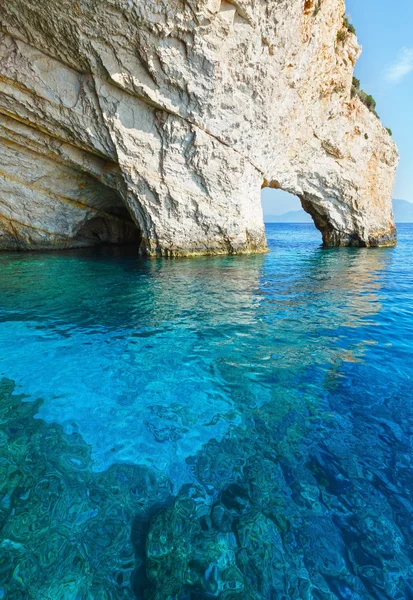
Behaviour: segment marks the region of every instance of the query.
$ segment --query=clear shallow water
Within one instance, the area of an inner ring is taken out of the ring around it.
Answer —
[[[147,261],[116,251],[0,255],[0,598],[50,600],[135,598],[196,600],[214,598],[243,600],[413,598],[413,448],[413,225],[399,225],[399,244],[394,250],[319,249],[319,235],[311,225],[268,225],[269,254],[265,256]]]

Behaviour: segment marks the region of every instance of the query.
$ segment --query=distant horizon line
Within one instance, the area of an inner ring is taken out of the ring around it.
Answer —
[[[276,213],[263,213],[264,219],[265,224],[267,222],[265,218],[276,218],[278,223],[280,222],[287,223],[296,224],[300,222],[296,221],[279,221],[279,219],[285,216],[290,215],[301,213],[308,215],[301,207],[300,209],[296,210],[295,209],[291,210],[281,213],[276,214]],[[413,205],[413,202],[400,198],[393,198],[391,202],[405,202]],[[413,221],[402,221],[399,223],[413,223]],[[309,222],[307,221],[302,221],[303,225]]]

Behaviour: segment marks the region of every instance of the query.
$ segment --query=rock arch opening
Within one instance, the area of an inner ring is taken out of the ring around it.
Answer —
[[[292,223],[313,223],[313,219],[308,210],[304,209],[302,200],[298,196],[266,184],[261,191],[261,201],[265,223],[277,222]]]
[[[351,246],[360,247],[386,245],[383,241],[379,241],[372,237],[367,242],[358,231],[357,224],[354,220],[348,206],[337,190],[330,190],[330,194],[323,196],[306,191],[296,195],[281,189],[276,181],[269,183],[265,180],[261,192],[261,202],[263,210],[264,222],[305,223],[313,223],[321,234],[323,247]]]

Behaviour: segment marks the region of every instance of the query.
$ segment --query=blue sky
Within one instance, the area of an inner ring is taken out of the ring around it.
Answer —
[[[359,42],[363,47],[363,52],[356,66],[355,75],[360,79],[362,88],[376,99],[377,105],[376,109],[384,125],[391,128],[401,156],[393,197],[413,201],[413,0],[396,0],[390,3],[386,0],[347,0],[347,13],[356,29]],[[281,214],[290,210],[300,210],[299,200],[293,196],[275,190],[263,190],[263,206],[265,214]]]

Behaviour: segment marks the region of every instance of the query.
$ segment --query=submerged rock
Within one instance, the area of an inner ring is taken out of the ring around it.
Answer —
[[[150,3],[142,0],[50,0],[46,2],[11,0],[2,4],[0,46],[0,154],[1,168],[0,249],[21,249],[75,247],[105,242],[136,244],[142,253],[169,255],[217,253],[263,252],[266,246],[260,198],[261,186],[279,188],[297,195],[321,232],[326,245],[392,245],[396,238],[390,197],[398,158],[396,147],[377,117],[351,91],[354,65],[361,51],[355,36],[343,23],[344,0],[296,0],[256,3],[251,0],[158,0]]]
[[[8,437],[8,447],[0,446],[0,598],[7,600],[25,600],[29,598],[51,600],[95,599],[128,600],[137,597],[141,587],[146,585],[145,570],[145,528],[153,513],[165,508],[170,501],[170,483],[166,478],[143,466],[118,464],[101,473],[94,472],[90,448],[79,434],[66,435],[60,426],[46,423],[35,416],[42,401],[30,402],[23,396],[17,394],[14,382],[0,378],[0,435]]]

